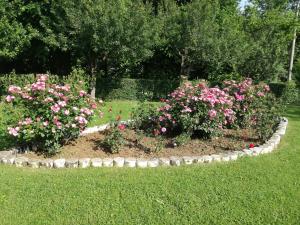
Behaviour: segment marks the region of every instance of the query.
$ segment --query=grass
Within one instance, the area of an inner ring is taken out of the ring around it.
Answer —
[[[276,152],[254,158],[244,158],[235,162],[209,165],[199,165],[174,168],[136,169],[126,169],[110,168],[92,169],[37,170],[26,168],[17,168],[0,165],[0,220],[2,225],[9,224],[168,224],[262,224],[299,224],[300,218],[300,116],[300,107],[290,107],[287,114],[290,120],[287,133]]]
[[[104,114],[103,118],[101,118],[97,115],[96,114],[94,118],[89,124],[89,126],[95,126],[107,123],[111,121],[111,120],[115,120],[117,116],[121,115],[121,120],[126,120],[130,118],[130,115],[133,109],[138,106],[139,102],[137,101],[136,101],[117,100],[109,102],[105,102],[101,110]],[[161,103],[156,103],[154,102],[155,105],[159,105]],[[110,111],[111,108],[111,113]]]

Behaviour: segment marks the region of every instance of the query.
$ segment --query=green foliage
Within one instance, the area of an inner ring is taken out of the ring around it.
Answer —
[[[119,152],[121,147],[123,146],[125,142],[122,132],[117,126],[113,126],[110,130],[107,131],[104,139],[101,143],[102,146],[111,153],[117,153]]]
[[[131,118],[132,118],[131,126],[136,129],[145,131],[146,134],[150,134],[154,135],[156,134],[153,134],[153,130],[158,126],[156,119],[158,116],[157,106],[152,103],[146,102],[142,102],[144,103],[141,103],[133,110]]]
[[[116,99],[137,100],[155,100],[166,97],[168,93],[175,89],[179,84],[178,80],[158,80],[136,79],[129,79],[127,78],[119,79],[101,78],[97,80],[96,96],[108,100]]]
[[[17,117],[19,122],[10,123],[7,128],[7,132],[14,137],[15,144],[24,147],[35,147],[41,152],[50,155],[57,153],[62,145],[78,137],[81,131],[84,130],[88,122],[92,117],[97,106],[95,102],[91,100],[81,86],[85,87],[83,83],[73,87],[68,84],[60,85],[49,81],[46,74],[39,75],[34,83],[21,87],[13,85],[9,87],[8,92],[9,95],[5,98],[7,107],[11,107],[16,108],[18,113],[23,108],[22,113]]]
[[[272,92],[274,93],[277,98],[281,100],[282,104],[286,104],[285,105],[297,102],[298,100],[299,102],[299,90],[295,82],[291,81],[290,82],[284,83],[270,83],[270,87]]]
[[[191,135],[188,133],[183,133],[175,137],[172,141],[174,147],[181,146],[183,146],[188,143],[191,139]]]
[[[19,119],[21,118],[23,113],[23,109],[14,107],[15,106],[4,104],[5,103],[0,103],[0,150],[2,150],[6,149],[10,147],[14,147],[15,143],[14,137],[13,139],[12,136],[8,134],[8,130],[7,129],[9,125],[18,123]]]

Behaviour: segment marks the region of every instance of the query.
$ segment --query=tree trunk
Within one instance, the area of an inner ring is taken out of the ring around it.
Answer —
[[[181,65],[180,74],[181,82],[183,82],[187,80],[188,78],[188,74],[187,67],[188,67],[186,62],[187,60],[188,51],[185,47],[183,50],[184,51],[179,51],[179,55],[181,56]]]
[[[96,95],[96,60],[95,58],[91,60],[90,69],[90,93],[91,97],[95,99]]]
[[[295,50],[297,35],[297,30],[298,29],[294,28],[293,40],[292,42],[290,58],[290,62],[288,74],[288,81],[291,81],[292,79],[292,74],[294,59]],[[299,11],[299,7],[300,1],[298,1],[296,8],[296,20],[298,19]]]

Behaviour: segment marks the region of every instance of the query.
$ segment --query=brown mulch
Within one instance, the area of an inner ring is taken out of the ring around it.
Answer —
[[[205,140],[201,139],[193,139],[184,146],[174,147],[170,144],[172,139],[165,139],[163,147],[158,153],[153,151],[158,141],[153,137],[143,136],[139,143],[136,142],[137,136],[133,130],[127,130],[123,132],[126,139],[126,144],[121,149],[119,153],[113,154],[110,153],[101,146],[101,142],[105,136],[103,132],[99,132],[80,137],[64,146],[59,153],[52,157],[53,159],[60,158],[83,158],[87,157],[91,158],[120,157],[129,157],[150,158],[159,157],[182,156],[193,156],[206,155],[220,153],[225,153],[228,151],[240,150],[246,147],[251,143],[256,145],[260,144],[260,140],[254,135],[256,133],[252,130],[225,130],[224,135],[223,136]],[[34,152],[30,152],[23,155],[26,157],[31,158],[36,158],[40,159],[45,158],[45,156]]]

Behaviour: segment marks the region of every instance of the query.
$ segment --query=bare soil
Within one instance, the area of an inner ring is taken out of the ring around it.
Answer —
[[[229,129],[225,131],[223,136],[205,140],[201,139],[193,139],[183,146],[174,147],[171,143],[171,138],[167,139],[163,141],[163,148],[159,151],[154,151],[155,147],[159,141],[153,137],[144,136],[137,142],[138,136],[133,130],[127,130],[123,132],[126,140],[125,144],[118,153],[114,154],[109,153],[106,149],[101,146],[101,143],[105,137],[104,132],[99,132],[80,137],[61,148],[60,152],[50,158],[54,159],[59,158],[83,158],[87,157],[91,158],[120,157],[129,157],[150,158],[159,157],[182,156],[193,156],[206,155],[220,153],[225,153],[229,151],[240,150],[249,146],[250,142],[256,145],[260,144],[260,140],[255,135],[254,130],[247,129],[239,130],[233,130]],[[30,152],[23,155],[26,157],[34,159],[42,159],[47,157],[36,152]]]

